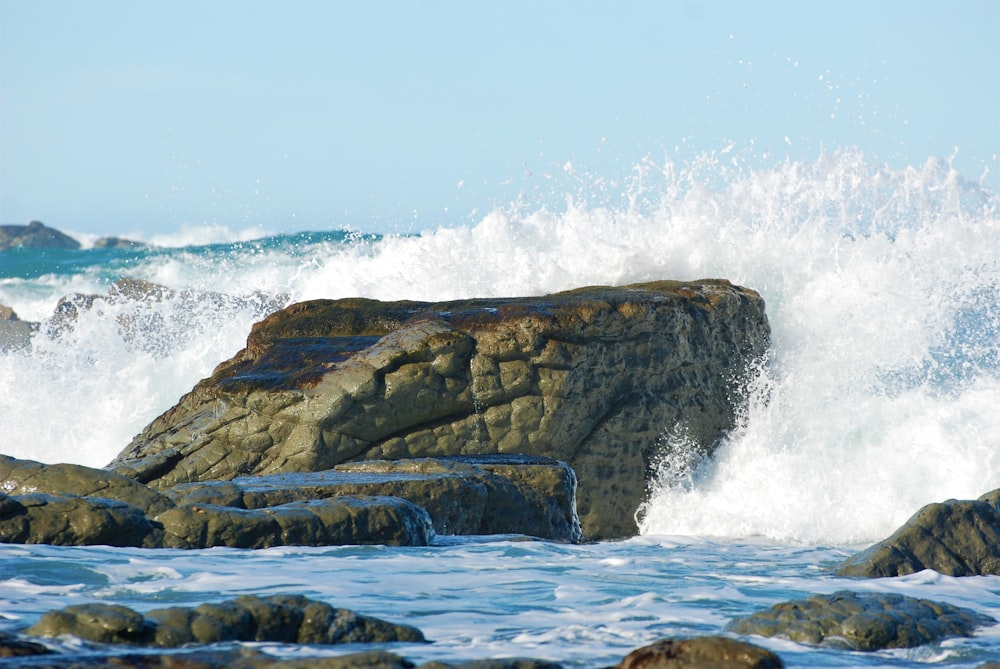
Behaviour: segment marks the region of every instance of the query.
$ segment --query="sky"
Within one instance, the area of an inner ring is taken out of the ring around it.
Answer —
[[[820,153],[856,147],[870,160],[898,169],[947,157],[964,178],[1000,189],[1000,0],[795,0],[791,1],[389,0],[0,0],[0,225],[40,220],[53,227],[85,233],[146,237],[187,227],[209,225],[283,232],[344,228],[380,232],[409,232],[474,222],[492,208],[560,189],[568,173],[613,181],[627,175],[644,158],[682,162],[700,154],[736,149],[753,160],[815,160]]]

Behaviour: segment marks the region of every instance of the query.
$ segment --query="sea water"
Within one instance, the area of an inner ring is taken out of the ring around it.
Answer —
[[[659,479],[637,515],[643,535],[627,541],[571,546],[506,537],[448,538],[426,548],[354,547],[184,551],[0,545],[0,629],[29,625],[46,610],[89,601],[116,602],[141,610],[219,600],[243,594],[299,593],[363,613],[418,626],[433,643],[395,649],[412,660],[531,656],[592,668],[614,664],[632,649],[665,636],[721,633],[729,620],[781,601],[845,588],[906,594],[967,606],[1000,619],[1000,577],[949,578],[929,571],[901,578],[858,581],[833,577],[827,569],[854,551],[889,534],[926,502],[975,497],[1000,485],[1000,196],[940,159],[896,170],[846,149],[806,162],[787,161],[752,169],[726,150],[685,162],[645,160],[624,182],[566,177],[556,199],[527,197],[459,225],[409,235],[363,234],[341,230],[285,234],[202,226],[144,240],[155,245],[141,249],[86,248],[75,251],[22,249],[0,252],[0,303],[42,326],[28,348],[0,352],[0,452],[20,458],[103,466],[139,431],[244,343],[251,325],[279,305],[307,299],[356,296],[426,300],[539,294],[586,285],[722,277],[762,293],[772,328],[771,354],[749,386],[738,426],[710,459],[688,450],[681,426],[662,425]],[[970,666],[1000,658],[999,626],[918,649],[867,654],[803,646],[778,639],[752,639],[778,652],[789,666]],[[73,294],[107,295],[110,283],[121,277],[143,279],[178,291],[158,301],[132,302],[100,297],[68,326],[51,318],[60,298]],[[277,655],[341,653],[352,649],[264,646]]]

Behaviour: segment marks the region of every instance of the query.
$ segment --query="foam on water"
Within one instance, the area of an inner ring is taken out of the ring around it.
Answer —
[[[846,544],[883,537],[925,502],[952,497],[974,497],[1000,485],[1000,242],[999,196],[961,177],[945,159],[897,171],[869,161],[857,150],[823,154],[811,163],[785,162],[751,170],[735,152],[723,151],[686,163],[645,161],[627,183],[575,180],[556,204],[530,205],[532,198],[496,209],[470,226],[438,229],[416,236],[306,238],[278,237],[261,244],[244,240],[240,231],[214,230],[215,237],[196,240],[183,231],[172,248],[135,257],[111,272],[107,268],[0,281],[0,303],[12,305],[24,319],[43,320],[63,293],[106,292],[111,275],[128,275],[180,289],[216,291],[250,300],[195,309],[177,300],[158,303],[143,341],[124,335],[119,320],[131,306],[104,303],[58,339],[36,338],[30,350],[0,354],[0,421],[8,441],[3,451],[22,458],[101,465],[112,459],[133,435],[242,344],[251,325],[267,308],[249,297],[259,293],[296,300],[353,296],[426,300],[544,293],[589,284],[619,284],[665,278],[724,277],[762,293],[774,333],[771,360],[757,379],[740,427],[710,461],[684,454],[683,426],[663,426],[664,444],[673,443],[675,456],[662,462],[662,481],[640,514],[644,533],[731,536],[759,535],[787,541]],[[227,242],[216,246],[184,246],[181,242]]]

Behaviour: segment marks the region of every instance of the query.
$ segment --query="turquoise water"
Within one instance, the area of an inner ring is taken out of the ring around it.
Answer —
[[[251,325],[281,304],[326,296],[432,300],[537,294],[586,285],[721,276],[762,293],[774,333],[770,363],[749,388],[751,400],[739,425],[711,459],[699,459],[686,447],[683,425],[663,425],[661,477],[639,514],[643,535],[630,541],[578,546],[499,540],[451,540],[421,549],[365,547],[180,552],[0,545],[0,628],[33,622],[44,610],[96,599],[146,609],[254,593],[296,592],[421,628],[434,644],[399,649],[413,660],[528,655],[594,668],[616,662],[631,649],[669,634],[718,633],[731,618],[790,598],[848,588],[895,592],[968,606],[1000,619],[1000,577],[956,579],[927,572],[904,578],[854,582],[830,576],[824,569],[860,547],[886,536],[926,502],[977,496],[1000,485],[1000,213],[1000,197],[938,160],[899,171],[867,162],[861,153],[847,151],[761,170],[742,169],[716,155],[685,165],[643,163],[636,168],[643,178],[623,187],[619,198],[575,192],[558,208],[512,203],[466,225],[402,237],[329,231],[276,234],[220,228],[188,229],[144,240],[157,244],[141,251],[88,249],[56,252],[24,249],[0,252],[0,302],[42,327],[28,348],[0,353],[0,417],[6,454],[49,462],[106,465],[143,427],[243,345]],[[988,628],[978,636],[914,650],[862,655],[758,638],[793,666],[969,666],[1000,657],[1000,628]],[[140,303],[101,298],[67,329],[50,321],[59,298],[72,293],[103,295],[120,276],[151,281],[177,292],[159,301]],[[274,647],[276,654],[328,651]]]

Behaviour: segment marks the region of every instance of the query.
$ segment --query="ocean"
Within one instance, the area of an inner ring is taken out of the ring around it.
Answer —
[[[966,606],[1000,619],[1000,577],[952,578],[928,571],[901,578],[858,581],[831,576],[827,568],[893,531],[928,501],[974,498],[1000,485],[1000,195],[936,157],[909,168],[890,168],[855,150],[840,150],[803,162],[785,161],[751,169],[723,150],[684,163],[644,161],[621,182],[575,178],[557,196],[502,203],[466,222],[408,235],[327,230],[275,234],[220,225],[191,226],[141,240],[154,245],[136,249],[93,249],[95,237],[47,221],[85,243],[80,251],[17,249],[0,252],[0,302],[43,327],[27,348],[0,352],[0,452],[20,458],[103,467],[143,428],[244,344],[251,325],[279,305],[322,297],[434,300],[539,294],[588,285],[612,285],[660,279],[725,278],[763,294],[773,332],[769,363],[749,386],[750,399],[737,427],[710,459],[695,457],[673,425],[662,425],[660,475],[638,515],[642,535],[626,541],[565,545],[501,537],[442,537],[430,548],[348,547],[184,551],[0,545],[0,631],[32,624],[45,610],[91,601],[120,603],[141,610],[226,599],[241,594],[296,593],[420,628],[433,643],[392,649],[413,661],[510,657],[546,658],[576,667],[609,667],[633,649],[667,636],[720,633],[730,619],[790,599],[845,589],[899,593]],[[750,640],[778,652],[789,667],[969,667],[1000,658],[1000,624],[975,635],[909,650],[860,653],[759,638]],[[60,297],[108,293],[110,283],[124,276],[164,285],[175,293],[151,304],[98,299],[68,328],[51,319]],[[342,654],[358,647],[300,648],[264,644],[280,656]]]

